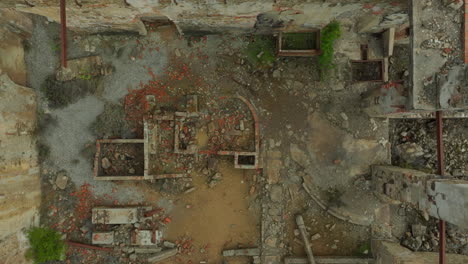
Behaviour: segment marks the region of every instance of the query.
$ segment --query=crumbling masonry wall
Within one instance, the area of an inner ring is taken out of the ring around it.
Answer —
[[[411,205],[415,208],[433,217],[444,220],[459,227],[468,228],[468,213],[466,209],[468,206],[468,181],[441,179],[434,175],[425,173],[420,171],[392,166],[372,166],[372,176],[374,189],[378,195],[382,195],[392,200],[406,203]]]
[[[168,19],[174,22],[178,29],[183,33],[198,32],[247,32],[255,30],[269,30],[273,29],[294,30],[301,28],[321,28],[332,20],[346,13],[372,9],[372,13],[368,18],[359,22],[366,32],[378,32],[402,23],[400,16],[395,17],[394,14],[401,14],[405,17],[407,1],[382,0],[370,5],[357,0],[341,1],[336,0],[322,1],[308,1],[304,0],[292,1],[274,1],[268,0],[254,1],[250,0],[236,1],[212,1],[178,0],[164,1],[142,0],[108,0],[99,2],[84,0],[78,1],[67,1],[67,25],[70,29],[90,32],[109,31],[131,31],[146,35],[146,30],[141,19],[160,20]],[[58,22],[59,18],[59,1],[41,0],[30,0],[26,1],[10,0],[0,4],[0,7],[14,7],[19,11],[41,15]]]
[[[26,246],[25,238],[22,229],[26,228],[38,221],[38,208],[40,204],[40,190],[39,171],[34,133],[36,125],[36,98],[33,90],[17,85],[11,81],[4,72],[0,77],[0,147],[1,151],[0,158],[0,257],[4,263],[24,263],[24,250]]]
[[[22,230],[39,221],[38,212],[41,196],[41,191],[35,138],[36,124],[36,96],[34,90],[24,87],[26,80],[26,75],[22,42],[25,37],[29,36],[32,23],[25,15],[9,10],[0,10],[0,150],[0,263],[30,263],[24,259],[24,253],[27,247],[27,240]]]

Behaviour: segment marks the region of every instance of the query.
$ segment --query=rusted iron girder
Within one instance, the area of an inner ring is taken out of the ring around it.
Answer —
[[[66,28],[66,0],[60,0],[60,12],[61,32],[61,63],[62,67],[66,68],[67,66],[67,47]]]
[[[444,148],[443,139],[443,116],[442,111],[436,111],[436,124],[437,146],[438,174],[442,177],[446,176],[445,175]],[[445,232],[446,228],[445,221],[439,219],[439,264],[446,264],[446,251],[445,253],[446,245],[446,236]]]
[[[113,251],[113,248],[107,248],[101,247],[90,245],[74,242],[70,241],[66,241],[67,245],[68,245],[72,247],[77,247],[89,249],[94,250],[106,251],[110,252]]]

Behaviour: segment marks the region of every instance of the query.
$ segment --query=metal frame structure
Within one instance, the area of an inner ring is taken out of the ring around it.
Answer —
[[[443,111],[436,111],[436,124],[437,132],[436,130],[437,142],[437,154],[438,174],[442,177],[446,176],[445,175],[444,148],[443,139]],[[445,233],[446,229],[444,220],[439,220],[439,264],[446,264],[446,254],[445,250],[446,246],[446,237]]]
[[[60,11],[61,31],[61,63],[62,67],[67,68],[67,49],[66,24],[66,0],[60,0]]]

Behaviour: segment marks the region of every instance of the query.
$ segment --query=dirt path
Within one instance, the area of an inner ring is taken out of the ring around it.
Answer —
[[[194,185],[198,190],[183,196],[178,200],[174,202],[174,206],[170,214],[172,218],[164,237],[170,241],[176,241],[185,236],[189,237],[193,240],[194,252],[190,255],[183,255],[179,258],[185,261],[191,260],[194,264],[203,260],[219,264],[222,258],[221,253],[224,248],[234,248],[239,245],[248,246],[256,246],[259,235],[257,226],[258,216],[248,209],[252,198],[248,193],[249,189],[248,181],[253,172],[234,169],[230,162],[225,161],[220,164],[220,171],[223,175],[223,180],[211,189],[207,187],[205,176],[201,175],[193,175]],[[241,259],[231,263],[250,263]],[[169,261],[165,263],[173,263]]]

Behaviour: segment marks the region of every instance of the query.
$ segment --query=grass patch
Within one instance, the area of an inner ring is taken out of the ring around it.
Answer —
[[[275,52],[275,44],[273,36],[256,35],[250,42],[247,47],[246,52],[247,59],[253,66],[261,68],[265,68],[272,67],[276,59]]]
[[[33,260],[37,264],[44,263],[50,261],[55,261],[64,259],[66,247],[64,242],[61,238],[61,234],[53,229],[45,227],[33,227],[27,231],[27,236],[29,240],[30,246],[26,253],[26,258]]]
[[[369,242],[366,242],[362,244],[357,248],[357,255],[362,256],[369,256],[371,251],[371,246]]]
[[[322,77],[328,75],[330,69],[334,68],[333,60],[334,56],[334,47],[335,40],[341,36],[341,30],[339,22],[333,21],[327,25],[321,32],[321,49],[322,53],[319,57],[319,65],[322,73]]]

